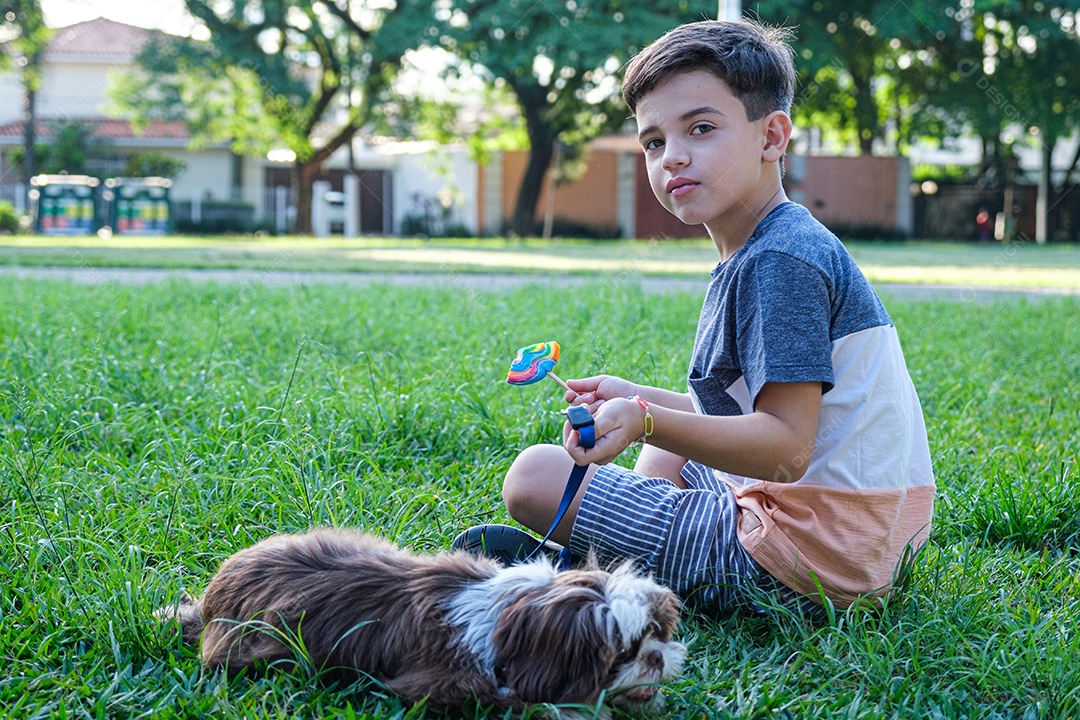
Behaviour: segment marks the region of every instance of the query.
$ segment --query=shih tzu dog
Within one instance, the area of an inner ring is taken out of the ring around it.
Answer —
[[[609,572],[594,566],[557,572],[546,559],[506,568],[490,559],[460,552],[421,557],[370,535],[323,529],[304,534],[273,536],[225,560],[201,599],[184,598],[178,607],[159,611],[159,616],[179,620],[185,642],[200,642],[204,665],[236,674],[306,658],[317,669],[371,677],[408,701],[422,700],[436,708],[459,707],[472,702],[520,712],[534,704],[589,706],[608,716],[607,704],[630,710],[657,710],[662,703],[656,687],[680,673],[687,651],[672,636],[679,619],[680,603],[673,593],[626,565]]]

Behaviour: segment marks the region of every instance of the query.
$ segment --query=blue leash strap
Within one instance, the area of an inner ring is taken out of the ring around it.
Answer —
[[[564,516],[577,493],[588,469],[588,465],[581,465],[575,464],[567,481],[560,504],[556,512],[551,526],[536,548],[525,558],[525,562],[531,560],[543,547],[547,542]],[[595,443],[594,421],[591,414],[585,406],[573,406],[567,409],[566,413],[573,428],[579,432],[580,439],[579,443],[582,447],[589,448],[593,447]],[[558,570],[568,569],[572,561],[572,556],[569,548],[565,548],[559,553]]]
[[[565,487],[562,498],[551,525],[544,537],[540,540],[540,544],[525,558],[524,562],[531,560],[540,552],[551,536],[569,508],[580,487],[589,465],[575,465],[570,474]],[[565,548],[559,555],[558,569],[563,570],[569,567],[571,560],[569,548]]]

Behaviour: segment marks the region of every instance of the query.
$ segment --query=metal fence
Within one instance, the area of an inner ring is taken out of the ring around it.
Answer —
[[[296,212],[295,193],[289,187],[271,187],[262,192],[262,202],[253,202],[249,194],[238,192],[226,197],[207,195],[190,197],[176,196],[172,197],[172,215],[175,231],[179,233],[206,234],[263,232],[274,234],[285,233],[292,227]]]
[[[22,214],[27,212],[27,189],[25,185],[21,184],[12,184],[0,182],[0,202],[8,202],[13,205],[17,213]]]

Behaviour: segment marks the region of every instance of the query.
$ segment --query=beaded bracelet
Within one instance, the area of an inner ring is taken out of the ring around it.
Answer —
[[[650,410],[650,406],[648,402],[639,396],[636,395],[632,397],[644,411],[644,433],[640,441],[644,443],[646,439],[654,433],[654,420]]]

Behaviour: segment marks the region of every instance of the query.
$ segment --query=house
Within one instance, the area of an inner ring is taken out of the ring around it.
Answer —
[[[36,138],[39,146],[51,143],[62,126],[77,123],[87,130],[95,152],[87,160],[85,173],[103,179],[123,174],[131,156],[152,153],[180,160],[184,168],[174,176],[171,191],[175,217],[192,222],[207,220],[211,212],[227,215],[225,221],[238,219],[231,213],[242,212],[242,226],[261,225],[284,231],[291,217],[294,193],[290,163],[275,162],[276,157],[240,157],[223,143],[190,150],[191,136],[184,122],[156,120],[141,128],[111,114],[106,92],[113,77],[132,67],[141,48],[159,32],[100,18],[56,29],[42,56],[42,83],[36,95]],[[370,147],[359,141],[353,153],[339,151],[321,177],[331,191],[342,192],[346,174],[357,175],[360,184],[359,229],[366,233],[388,234],[408,229],[411,207],[426,207],[429,198],[461,197],[453,181],[432,170],[431,164],[448,165],[457,173],[476,174],[455,148],[433,156],[429,149],[403,144]],[[24,147],[24,93],[18,71],[0,72],[0,200],[12,201],[21,211],[27,208],[28,180],[14,159]],[[393,198],[400,198],[406,211],[394,214]],[[469,227],[454,211],[453,222]],[[445,212],[439,211],[440,221],[448,221]]]
[[[586,150],[587,169],[580,179],[554,188],[545,187],[539,201],[540,217],[549,206],[557,224],[582,230],[578,234],[663,239],[707,237],[704,227],[685,225],[663,208],[651,191],[640,144],[635,136],[604,136],[593,141]],[[909,163],[902,157],[834,157],[797,155],[788,157],[784,186],[790,198],[807,206],[817,218],[831,227],[882,236],[911,234],[913,218]],[[525,165],[525,152],[498,154],[488,166],[481,168],[477,225],[482,233],[497,233],[511,213]]]
[[[184,165],[174,179],[173,197],[234,197],[258,180],[258,169],[233,155],[223,144],[196,151],[188,150],[190,137],[184,123],[176,121],[154,121],[144,128],[134,128],[130,122],[110,116],[106,91],[113,75],[132,66],[140,49],[157,32],[101,18],[56,29],[42,54],[42,83],[36,95],[36,137],[39,144],[49,144],[62,126],[78,123],[85,128],[96,151],[87,161],[86,173],[103,178],[121,175],[133,155],[156,154],[174,158]],[[20,207],[25,203],[26,179],[12,159],[13,153],[22,149],[24,142],[24,92],[18,72],[0,73],[0,199],[8,199]]]

